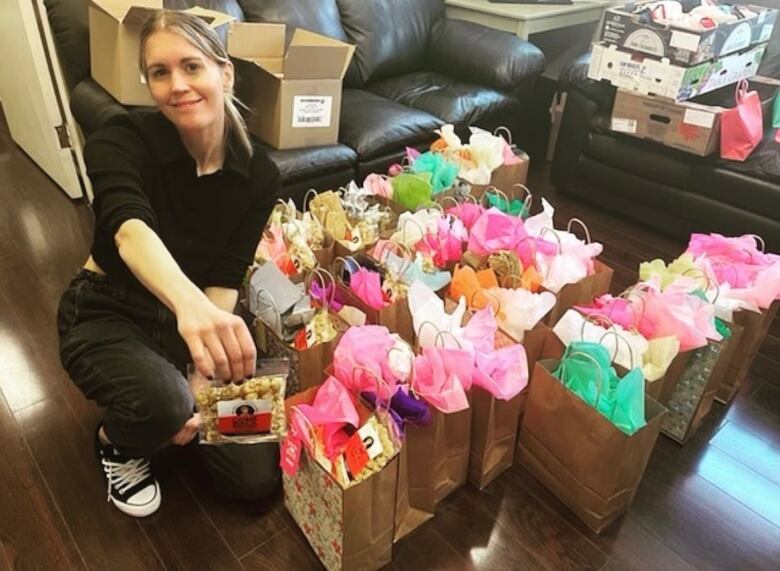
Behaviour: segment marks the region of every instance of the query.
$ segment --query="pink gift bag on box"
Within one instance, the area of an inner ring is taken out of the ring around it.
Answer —
[[[747,92],[748,86],[747,80],[742,80],[737,85],[735,94],[736,106],[721,113],[721,158],[740,161],[744,161],[761,141],[763,134],[763,114],[760,97],[756,91]]]

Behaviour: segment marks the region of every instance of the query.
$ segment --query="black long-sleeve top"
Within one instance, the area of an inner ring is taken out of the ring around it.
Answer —
[[[256,149],[251,157],[241,149],[234,138],[229,139],[223,169],[209,175],[197,176],[195,162],[184,146],[173,124],[160,112],[122,116],[112,120],[89,138],[85,150],[86,169],[94,190],[95,231],[92,249],[93,258],[114,282],[136,288],[143,287],[119,256],[114,237],[122,223],[130,219],[140,219],[156,232],[186,275],[200,288],[215,286],[238,288],[252,259],[266,222],[280,193],[280,174],[263,150]]]

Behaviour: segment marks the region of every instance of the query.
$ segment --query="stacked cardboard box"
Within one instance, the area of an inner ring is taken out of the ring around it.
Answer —
[[[720,118],[723,108],[690,99],[733,84],[756,75],[778,16],[778,10],[748,5],[751,16],[706,29],[697,30],[654,23],[639,15],[644,6],[657,4],[651,0],[609,9],[605,12],[600,41],[594,44],[588,78],[608,81],[618,88],[613,109],[612,130],[651,140],[688,152],[704,156],[714,152],[719,148]],[[767,98],[776,90],[773,80],[762,79],[766,87]]]

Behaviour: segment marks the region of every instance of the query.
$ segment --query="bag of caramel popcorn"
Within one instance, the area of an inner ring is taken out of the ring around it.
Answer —
[[[200,444],[217,445],[232,443],[251,444],[282,441],[287,433],[284,401],[289,365],[288,359],[263,359],[258,361],[254,377],[239,384],[232,382],[227,383],[217,380],[209,382],[196,392],[197,407],[201,417]]]

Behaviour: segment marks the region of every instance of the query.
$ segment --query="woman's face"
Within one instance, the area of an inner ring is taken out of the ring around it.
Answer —
[[[172,121],[180,131],[197,131],[224,124],[224,99],[226,92],[233,87],[233,64],[219,65],[182,36],[171,31],[161,30],[148,37],[144,48],[149,90],[157,106],[168,119]]]

